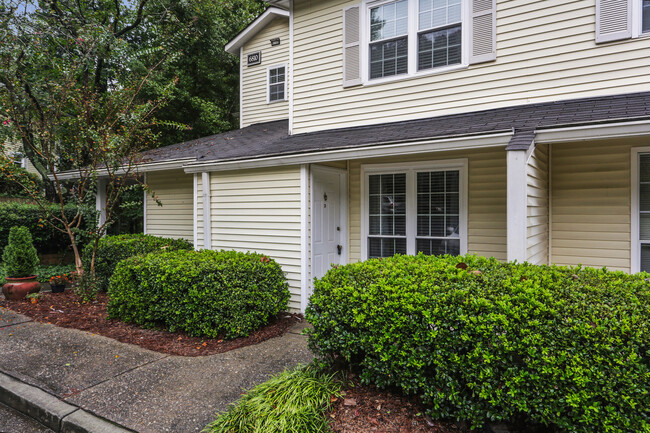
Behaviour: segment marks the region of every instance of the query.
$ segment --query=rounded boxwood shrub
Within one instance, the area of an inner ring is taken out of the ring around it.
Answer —
[[[9,235],[8,244],[4,249],[2,259],[6,276],[12,278],[21,278],[33,276],[39,263],[37,252],[33,244],[31,235],[28,228],[21,226],[19,227],[11,227]]]
[[[157,253],[130,258],[119,263],[110,282],[108,312],[110,317],[149,327],[160,325],[171,331],[184,331],[193,336],[236,338],[249,335],[253,331],[266,324],[279,313],[287,309],[289,297],[288,283],[280,266],[273,260],[260,254],[204,250]]]
[[[363,381],[383,387],[398,387],[406,393],[419,395],[433,417],[468,420],[478,427],[488,420],[510,421],[523,419],[559,428],[567,432],[650,432],[650,290],[646,274],[632,275],[604,270],[539,266],[524,264],[501,264],[497,260],[473,257],[432,257],[419,255],[370,260],[332,269],[317,283],[305,317],[314,325],[309,336],[311,349],[323,357],[344,361],[359,369]]]
[[[95,261],[95,275],[99,289],[107,292],[110,278],[113,274],[118,263],[124,259],[138,255],[164,251],[191,250],[193,249],[192,243],[184,239],[163,238],[150,235],[138,234],[124,234],[126,235],[106,236],[99,240]],[[84,269],[90,269],[93,246],[90,244],[85,246],[83,253]]]

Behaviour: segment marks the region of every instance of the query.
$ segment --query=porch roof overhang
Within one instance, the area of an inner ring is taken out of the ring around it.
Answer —
[[[175,159],[163,161],[147,162],[134,165],[130,170],[128,166],[120,167],[113,171],[113,174],[118,175],[125,175],[129,172],[136,174],[143,174],[149,172],[161,171],[178,169],[179,170],[184,168],[186,164],[193,162],[196,158],[184,158],[182,159]],[[56,173],[59,180],[70,180],[79,178],[88,173],[81,170],[71,170]],[[101,168],[96,170],[96,174],[98,178],[109,177],[109,170]],[[54,180],[54,175],[51,174],[47,176],[50,180]]]

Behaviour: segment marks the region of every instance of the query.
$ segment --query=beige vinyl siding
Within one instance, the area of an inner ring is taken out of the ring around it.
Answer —
[[[506,151],[502,148],[459,152],[443,152],[398,158],[396,157],[349,161],[349,204],[350,262],[361,260],[361,242],[365,242],[361,237],[361,200],[365,198],[361,197],[361,165],[365,164],[407,162],[468,158],[468,253],[506,260],[506,218],[507,209],[506,200]]]
[[[287,277],[291,292],[290,309],[300,311],[301,279],[301,211],[300,166],[278,168],[221,172],[211,172],[211,197],[212,243],[213,249],[220,249],[257,252],[265,254],[274,259],[281,265]]]
[[[650,37],[599,45],[595,44],[595,0],[497,0],[497,60],[455,71],[345,89],[342,85],[342,8],[359,2],[346,0],[295,1],[294,44],[294,106],[293,133],[299,133],[327,129],[405,120],[515,105],[647,90],[647,77],[650,73]]]
[[[147,233],[156,236],[176,238],[183,238],[193,242],[193,208],[194,204],[193,197],[193,175],[184,173],[181,169],[148,173],[146,177],[147,184],[163,206],[158,205],[154,199],[148,196],[146,206],[146,221]]]
[[[253,124],[277,120],[288,119],[289,115],[288,90],[289,66],[289,50],[290,46],[289,33],[289,23],[288,18],[277,18],[261,31],[243,47],[242,65],[242,97],[241,128]],[[287,101],[267,103],[268,83],[267,72],[269,67],[282,65],[286,66],[286,74],[287,84],[285,90]],[[246,64],[247,54],[257,51],[261,51],[261,64],[248,67]],[[271,47],[270,39],[280,38],[281,44],[275,47]]]
[[[533,264],[548,264],[548,243],[549,229],[548,225],[549,219],[548,168],[549,170],[548,155],[548,145],[537,145],[533,151],[528,162],[527,171],[527,261]]]
[[[634,146],[647,145],[647,139],[628,139],[624,141],[602,141],[573,144],[555,144],[551,149],[551,262],[560,265],[581,265],[597,267],[605,266],[613,270],[630,271],[631,237],[631,208],[630,149]]]

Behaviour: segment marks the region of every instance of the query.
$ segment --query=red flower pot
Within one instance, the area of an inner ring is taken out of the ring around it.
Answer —
[[[7,300],[20,300],[25,298],[28,294],[40,292],[41,285],[37,280],[37,276],[30,276],[32,277],[18,278],[5,278],[7,282],[2,288],[3,294]]]

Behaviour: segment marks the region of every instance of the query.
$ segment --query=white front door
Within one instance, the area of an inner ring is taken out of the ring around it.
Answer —
[[[345,215],[344,209],[346,196],[344,188],[345,172],[334,169],[312,166],[312,278],[321,278],[333,264],[343,264],[343,259],[347,254],[344,243]]]

